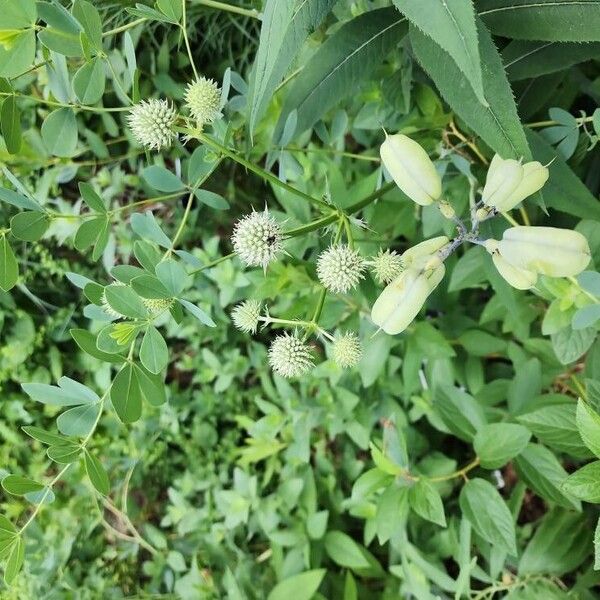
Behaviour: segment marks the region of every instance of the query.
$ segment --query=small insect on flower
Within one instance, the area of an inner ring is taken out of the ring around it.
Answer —
[[[287,378],[298,376],[308,372],[313,366],[313,359],[309,347],[295,334],[285,333],[276,337],[269,349],[269,362],[275,373]]]
[[[335,338],[332,347],[333,352],[332,357],[335,363],[342,368],[348,368],[356,366],[359,362],[362,356],[362,351],[358,337],[354,332],[349,332]]]
[[[232,237],[232,243],[235,251],[246,266],[262,266],[265,271],[269,263],[276,259],[277,254],[282,251],[283,233],[279,224],[269,213],[267,208],[264,212],[253,212],[239,220],[235,225]]]
[[[217,84],[214,80],[201,77],[188,85],[185,95],[185,100],[186,106],[200,128],[215,121],[221,115],[220,111],[221,91]]]
[[[388,250],[384,251],[380,249],[376,257],[373,258],[370,262],[375,279],[381,284],[388,284],[402,272],[403,268],[403,262],[402,257],[392,250]]]
[[[356,287],[360,280],[364,278],[364,271],[366,267],[366,263],[359,253],[346,245],[331,246],[320,254],[317,261],[317,273],[319,280],[326,289],[334,293],[345,293]]]
[[[142,301],[144,305],[148,310],[151,314],[156,315],[170,309],[174,303],[174,298],[159,298],[153,299],[143,298]]]
[[[127,121],[133,135],[137,142],[146,148],[159,150],[170,145],[177,135],[173,128],[177,115],[175,108],[165,99],[151,99],[147,101],[143,100],[132,107],[127,117]]]
[[[238,304],[232,311],[231,316],[235,327],[240,330],[246,333],[256,333],[258,327],[261,311],[261,304],[259,301],[250,299]]]

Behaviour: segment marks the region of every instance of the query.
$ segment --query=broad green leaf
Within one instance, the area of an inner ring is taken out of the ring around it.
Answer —
[[[495,469],[504,465],[510,460],[516,456],[525,448],[529,441],[531,436],[530,432],[524,427],[520,425],[508,423],[496,423],[483,426],[476,434],[473,442],[474,448],[480,460],[481,466],[487,469]]]
[[[562,491],[562,485],[568,475],[554,454],[543,446],[531,442],[515,460],[515,465],[520,476],[534,492],[543,498],[566,508],[581,510],[580,501]]]
[[[8,241],[5,236],[0,236],[0,288],[5,291],[9,291],[17,283],[18,277],[18,264],[13,251]]]
[[[216,327],[215,323],[209,315],[204,311],[194,304],[184,299],[179,299],[178,301],[185,309],[202,323],[210,327]]]
[[[131,279],[131,285],[138,295],[143,298],[150,299],[167,299],[172,297],[171,294],[158,278],[151,275],[143,275],[137,276]]]
[[[7,585],[10,585],[15,579],[22,567],[24,560],[24,544],[22,536],[17,536],[13,545],[5,566],[4,579]]]
[[[570,364],[584,355],[591,346],[596,338],[597,333],[595,328],[591,327],[583,329],[575,330],[570,326],[559,331],[551,336],[552,346],[559,361],[564,365]]]
[[[35,439],[47,445],[59,445],[66,444],[70,443],[68,439],[61,436],[55,433],[49,432],[45,430],[38,427],[32,426],[25,426],[21,428],[26,434]]]
[[[105,75],[103,61],[99,58],[95,58],[91,61],[84,64],[78,69],[73,78],[73,90],[81,104],[88,105],[93,105],[100,101],[104,93],[105,85]]]
[[[196,189],[194,193],[197,199],[202,203],[214,209],[219,210],[226,210],[230,208],[229,203],[220,195],[215,193],[208,190],[200,189]]]
[[[118,364],[124,361],[124,358],[110,353],[103,352],[97,348],[96,341],[96,337],[89,331],[81,329],[71,329],[70,333],[77,344],[82,350],[91,356],[101,361]]]
[[[138,267],[131,265],[116,265],[111,271],[111,275],[116,279],[128,285],[130,285],[134,279],[140,276],[145,276],[145,271]]]
[[[88,476],[92,484],[96,489],[99,492],[104,495],[108,495],[110,491],[110,484],[108,475],[101,462],[87,451],[85,451],[84,456],[85,467]]]
[[[20,212],[11,219],[11,233],[18,239],[31,242],[38,241],[44,234],[50,225],[50,219],[47,213],[36,211]]]
[[[580,308],[573,316],[571,324],[573,330],[579,330],[591,327],[600,319],[600,304],[593,304]]]
[[[142,174],[143,179],[153,188],[159,191],[168,193],[177,192],[183,190],[185,186],[179,177],[162,166],[156,165],[152,165],[143,169]]]
[[[407,22],[394,8],[390,7],[370,11],[358,16],[346,23],[324,42],[296,78],[289,91],[274,134],[274,140],[279,140],[289,114],[293,111],[297,111],[296,135],[302,133],[320,119],[323,114],[346,97],[356,94],[362,82],[371,78],[376,68],[381,65],[386,55],[401,39],[407,32]]]
[[[104,201],[96,192],[90,183],[86,182],[79,182],[78,186],[82,199],[92,211],[100,213],[106,213],[107,211]]]
[[[98,398],[90,395],[89,393],[84,393],[82,389],[76,389],[72,386],[66,387],[35,383],[23,383],[21,387],[25,393],[31,397],[34,401],[57,406],[69,406],[87,404],[97,402]],[[90,392],[89,388],[85,388]]]
[[[0,201],[2,201],[22,209],[31,210],[40,210],[41,206],[32,199],[24,195],[5,188],[0,188]]]
[[[2,104],[0,115],[0,127],[5,144],[7,149],[10,154],[15,154],[19,152],[21,147],[21,128],[20,113],[15,96],[8,96]]]
[[[88,435],[93,428],[102,410],[102,403],[96,403],[79,406],[69,409],[61,414],[56,421],[57,427],[62,434],[77,437],[84,437]]]
[[[444,98],[455,112],[496,152],[504,158],[521,158],[530,159],[531,153],[518,116],[512,92],[504,71],[501,59],[488,32],[478,20],[479,48],[482,62],[485,66],[483,73],[483,87],[488,106],[481,105],[471,86],[449,55],[428,37],[412,26],[410,33],[412,47],[420,64],[431,77]]]
[[[17,37],[16,36],[7,47],[0,43],[0,77],[15,77],[23,73],[29,69],[33,63],[35,58],[36,42],[35,31],[32,29],[22,31]],[[14,0],[7,0],[12,3]]]
[[[163,260],[156,266],[155,271],[158,278],[173,297],[178,296],[183,290],[189,278],[184,268],[181,263],[171,259]]]
[[[324,538],[325,549],[330,558],[337,564],[342,567],[348,568],[360,574],[371,575],[376,574],[381,572],[381,567],[374,557],[363,547],[346,534],[340,531],[329,531]]]
[[[13,495],[23,496],[28,493],[32,492],[36,492],[44,489],[44,485],[37,482],[31,479],[15,475],[8,475],[2,479],[2,488]]]
[[[107,219],[104,217],[97,217],[85,221],[79,226],[74,239],[74,247],[81,252],[83,252],[96,243],[100,238],[104,229]]]
[[[326,569],[314,569],[287,578],[277,584],[268,595],[267,600],[289,600],[292,598],[295,600],[311,600],[319,587],[326,572]]]
[[[468,481],[462,488],[459,499],[460,506],[464,516],[469,520],[475,531],[492,545],[512,555],[517,555],[515,531],[513,519],[508,507],[495,487],[486,480],[477,478]]]
[[[250,109],[249,128],[252,136],[256,124],[263,114],[277,87],[308,36],[322,21],[331,10],[337,0],[305,0],[298,3],[275,0],[267,0],[263,12],[260,39],[255,61],[249,96]]]
[[[600,517],[596,526],[594,537],[594,570],[600,570]]]
[[[449,54],[469,82],[480,102],[485,105],[487,104],[484,93],[474,9],[471,0],[455,0],[451,2],[444,0],[434,0],[427,3],[426,8],[421,2],[413,0],[393,0],[394,4],[409,20],[416,27],[431,38]]]
[[[479,0],[477,4],[479,15],[494,34],[509,38],[551,41],[565,41],[580,42],[600,40],[600,12],[597,0]]]
[[[36,3],[35,0],[20,0],[18,3],[13,0],[0,0],[0,13],[2,16],[2,24],[3,28],[12,29],[12,28],[21,29],[29,27],[35,24],[37,17]]]
[[[5,538],[14,536],[16,533],[16,528],[7,518],[0,514],[0,539],[5,539]]]
[[[130,364],[126,364],[118,373],[112,383],[110,394],[111,401],[121,421],[125,423],[131,423],[137,421],[141,415],[142,405],[141,394],[137,380],[134,374],[134,367]]]
[[[577,403],[576,420],[577,428],[582,439],[586,446],[600,459],[600,415],[581,399]]]
[[[577,427],[575,414],[576,408],[574,403],[544,406],[534,411],[517,416],[518,421],[524,425],[543,443],[557,450],[579,458],[589,458],[590,454],[583,442]]]
[[[73,155],[76,149],[78,132],[75,114],[71,108],[64,107],[51,112],[45,119],[41,127],[41,133],[44,144],[49,153],[55,156],[62,157],[69,157]]]
[[[148,211],[144,214],[140,213],[134,213],[131,217],[130,223],[134,232],[142,238],[148,240],[152,241],[165,248],[171,248],[171,241],[162,230],[156,221],[152,213]],[[147,270],[154,270],[153,268],[149,269],[147,265],[138,257],[139,262],[144,265]],[[138,241],[136,244],[139,247]]]
[[[408,498],[410,506],[418,515],[427,520],[435,523],[446,528],[446,521],[443,504],[439,493],[435,487],[425,479],[419,479],[409,490]]]
[[[107,302],[113,310],[120,314],[133,319],[144,319],[148,317],[147,310],[139,296],[129,287],[121,285],[111,284],[105,288],[104,292]]]
[[[461,439],[468,442],[472,441],[477,431],[483,427],[486,423],[486,418],[482,407],[472,396],[461,390],[451,385],[443,385],[436,388],[434,392],[434,408],[451,432]]]
[[[166,386],[159,375],[155,375],[144,369],[144,367],[139,365],[134,365],[134,373],[142,398],[152,406],[160,406],[166,402]]]
[[[512,40],[502,51],[502,58],[509,81],[515,81],[536,77],[560,71],[581,62],[587,61],[600,55],[600,43],[583,44],[540,41]]]
[[[600,297],[600,273],[593,271],[584,271],[577,276],[577,280],[580,286],[592,294]]]
[[[76,0],[72,9],[72,15],[76,18],[83,28],[95,50],[102,51],[102,21],[99,13],[92,3],[86,0]]]
[[[81,451],[81,447],[79,444],[69,443],[68,444],[52,445],[47,450],[47,456],[52,460],[60,464],[69,464],[75,462],[78,458]]]
[[[69,57],[76,57],[82,55],[82,49],[80,39],[80,34],[83,30],[81,24],[62,6],[57,3],[39,2],[38,9],[41,18],[45,21],[47,26],[38,33],[38,38],[48,49]]]
[[[566,492],[575,497],[590,503],[600,503],[600,461],[595,461],[582,467],[567,477],[563,484],[563,488]]]
[[[149,326],[143,337],[140,349],[140,359],[144,367],[153,374],[157,374],[165,368],[168,363],[169,356],[167,345],[163,337],[155,327]]]
[[[168,18],[170,22],[177,23],[179,22],[182,16],[182,3],[178,0],[157,0],[156,5],[163,14]]]

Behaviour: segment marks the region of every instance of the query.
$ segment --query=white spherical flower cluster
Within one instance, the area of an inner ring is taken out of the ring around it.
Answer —
[[[250,299],[238,304],[232,311],[231,316],[235,327],[240,330],[246,333],[255,333],[258,327],[261,311],[261,304],[259,301]]]
[[[269,362],[275,373],[287,378],[301,375],[309,371],[313,366],[313,361],[310,349],[305,343],[294,334],[285,333],[276,337],[272,343],[269,350]]]
[[[334,293],[344,293],[356,287],[359,281],[364,278],[363,272],[366,265],[365,261],[358,252],[345,245],[338,245],[330,247],[319,255],[317,263],[317,273],[319,280],[326,289]]]
[[[362,351],[358,336],[352,332],[348,332],[343,335],[336,337],[333,343],[333,349],[332,357],[335,363],[342,368],[348,368],[356,366],[359,362],[362,356]]]
[[[378,254],[370,262],[374,276],[378,283],[383,284],[388,284],[402,272],[403,268],[403,262],[401,256],[394,251],[387,250],[383,251],[380,249]]]
[[[232,243],[235,251],[246,266],[262,266],[265,271],[269,263],[273,261],[282,249],[283,234],[280,226],[265,208],[265,212],[258,212],[254,211],[237,222],[232,237]]]
[[[146,148],[159,150],[170,145],[177,135],[173,128],[177,115],[175,108],[166,100],[151,99],[147,101],[143,100],[133,106],[127,118],[128,124],[136,141]]]
[[[163,312],[164,311],[168,310],[173,306],[174,302],[174,298],[163,298],[151,299],[143,298],[142,301],[144,305],[148,310],[151,313],[155,315]]]
[[[217,84],[214,80],[201,77],[188,85],[185,95],[185,103],[190,113],[200,127],[213,122],[220,116],[221,91]]]

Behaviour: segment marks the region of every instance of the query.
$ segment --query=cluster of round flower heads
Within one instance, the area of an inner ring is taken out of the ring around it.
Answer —
[[[138,102],[131,109],[127,117],[127,122],[134,138],[140,145],[147,149],[159,151],[170,146],[178,136],[174,128],[178,117],[177,109],[166,99],[151,99]],[[201,129],[204,125],[210,124],[220,117],[221,91],[217,83],[211,79],[201,77],[188,85],[185,94],[185,107],[195,122],[196,126]]]

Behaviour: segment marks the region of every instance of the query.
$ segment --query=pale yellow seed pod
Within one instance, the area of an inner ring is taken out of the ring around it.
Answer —
[[[422,206],[427,206],[440,198],[442,191],[441,179],[427,153],[417,142],[402,134],[387,136],[380,149],[380,154],[383,164],[401,190],[416,203]]]
[[[589,263],[591,255],[589,246],[585,237],[576,231],[550,227],[519,226],[507,229],[498,245],[499,252],[504,259],[513,266],[535,272],[552,277],[562,277],[575,276],[584,270]]]
[[[501,212],[505,212],[511,210],[526,198],[541,189],[549,178],[549,169],[537,161],[533,161],[523,164],[523,177],[520,183],[510,196],[504,200],[500,206],[496,205],[496,208]]]
[[[516,267],[507,262],[501,255],[499,249],[499,242],[494,239],[488,239],[485,243],[485,247],[492,257],[493,262],[500,275],[513,287],[517,289],[524,290],[529,289],[534,286],[537,281],[538,275],[536,272]]]
[[[393,335],[400,333],[406,329],[418,314],[428,297],[439,283],[445,274],[445,268],[442,264],[435,269],[428,271],[413,269],[407,269],[385,288],[376,301],[372,309],[371,317],[374,323],[380,327],[384,332]]]
[[[424,241],[423,241],[407,250],[402,254],[402,260],[405,268],[418,267],[424,267],[433,254],[437,252],[450,242],[448,236],[438,236]]]
[[[486,206],[493,207],[502,212],[508,209],[503,208],[506,202],[517,189],[521,183],[523,178],[524,172],[523,166],[520,162],[513,159],[502,159],[497,153],[493,158],[488,171],[484,188],[482,195],[482,201]]]

